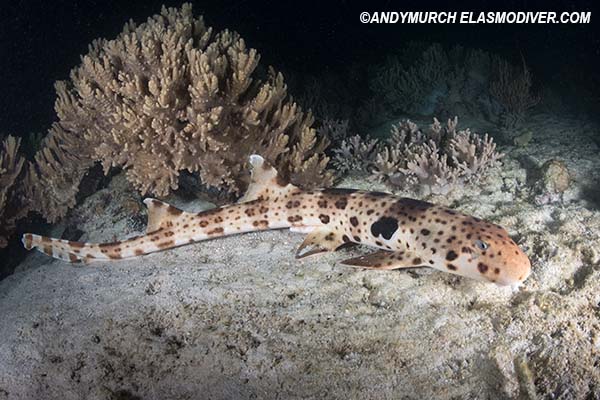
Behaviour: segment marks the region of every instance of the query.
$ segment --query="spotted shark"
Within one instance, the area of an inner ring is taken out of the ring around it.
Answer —
[[[22,236],[25,249],[35,248],[49,256],[70,262],[85,262],[126,259],[219,237],[249,232],[288,228],[292,231],[308,234],[297,250],[296,257],[301,258],[319,253],[333,251],[352,244],[366,245],[378,249],[369,254],[344,260],[343,264],[364,268],[383,270],[423,267],[429,267],[445,272],[499,285],[519,286],[530,274],[531,264],[527,256],[502,227],[487,221],[427,202],[385,193],[336,188],[317,190],[303,190],[283,180],[274,168],[259,155],[251,155],[250,159],[251,179],[247,192],[237,203],[195,213],[185,211],[150,197],[144,200],[148,210],[148,221],[146,233],[126,240],[107,243],[88,243],[58,239],[27,233]]]

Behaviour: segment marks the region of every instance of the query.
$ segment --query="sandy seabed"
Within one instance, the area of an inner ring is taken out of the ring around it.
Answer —
[[[222,399],[359,398],[363,399],[434,398],[600,398],[600,150],[590,137],[599,135],[597,126],[578,120],[537,115],[523,128],[533,131],[533,140],[526,148],[503,147],[505,164],[477,187],[454,192],[451,196],[431,200],[504,225],[531,257],[534,272],[518,292],[427,269],[392,271],[365,271],[336,263],[362,250],[346,250],[300,261],[293,255],[303,236],[285,231],[254,233],[204,242],[132,260],[76,267],[32,252],[14,274],[0,283],[0,399]],[[121,175],[107,188],[90,197],[73,212],[87,241],[108,241],[137,234],[141,228],[132,216],[132,193]],[[562,195],[563,201],[540,205],[534,201],[535,169],[551,158],[563,161],[572,175],[571,187]],[[340,186],[379,190],[390,189],[359,177],[349,177]],[[171,199],[175,205],[196,212],[210,205]]]

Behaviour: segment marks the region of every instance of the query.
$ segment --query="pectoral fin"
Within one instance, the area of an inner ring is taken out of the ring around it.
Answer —
[[[404,268],[412,268],[422,266],[422,260],[417,256],[409,252],[393,252],[380,250],[361,256],[345,260],[341,262],[342,264],[354,266],[371,269],[375,269],[388,270]]]
[[[298,248],[296,254],[296,258],[302,258],[323,252],[327,252],[334,251],[346,244],[349,244],[348,239],[344,240],[344,236],[341,234],[336,232],[324,230],[314,230],[308,234],[303,242]]]

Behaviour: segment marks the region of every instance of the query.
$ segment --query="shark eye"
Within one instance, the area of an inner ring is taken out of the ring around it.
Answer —
[[[475,247],[480,250],[485,250],[489,248],[489,245],[485,242],[480,240],[476,240],[474,243]]]

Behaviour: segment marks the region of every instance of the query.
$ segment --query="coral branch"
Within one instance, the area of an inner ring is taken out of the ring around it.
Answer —
[[[435,117],[427,132],[423,131],[413,122],[406,120],[392,127],[390,139],[384,143],[369,138],[363,139],[359,136],[354,136],[344,140],[339,148],[334,149],[333,164],[336,170],[343,172],[358,170],[371,173],[373,177],[395,186],[417,190],[424,195],[433,194],[446,194],[458,185],[469,182],[475,182],[480,178],[493,166],[497,164],[502,155],[496,151],[496,145],[488,135],[482,137],[473,133],[468,129],[457,131],[458,119],[454,117],[444,127]]]
[[[20,138],[9,136],[2,142],[0,149],[0,248],[6,247],[8,238],[14,230],[16,220],[23,217],[27,214],[27,208],[20,205],[19,201],[21,197],[19,194],[19,178],[22,173],[25,160],[18,153],[20,142]]]
[[[531,91],[532,83],[531,74],[523,59],[522,69],[512,66],[507,62],[503,60],[497,60],[497,67],[498,70],[497,79],[490,84],[490,92],[505,109],[505,113],[501,117],[501,123],[507,127],[515,127],[524,117],[526,112],[532,107],[538,104],[541,99],[537,96],[533,95]]]

